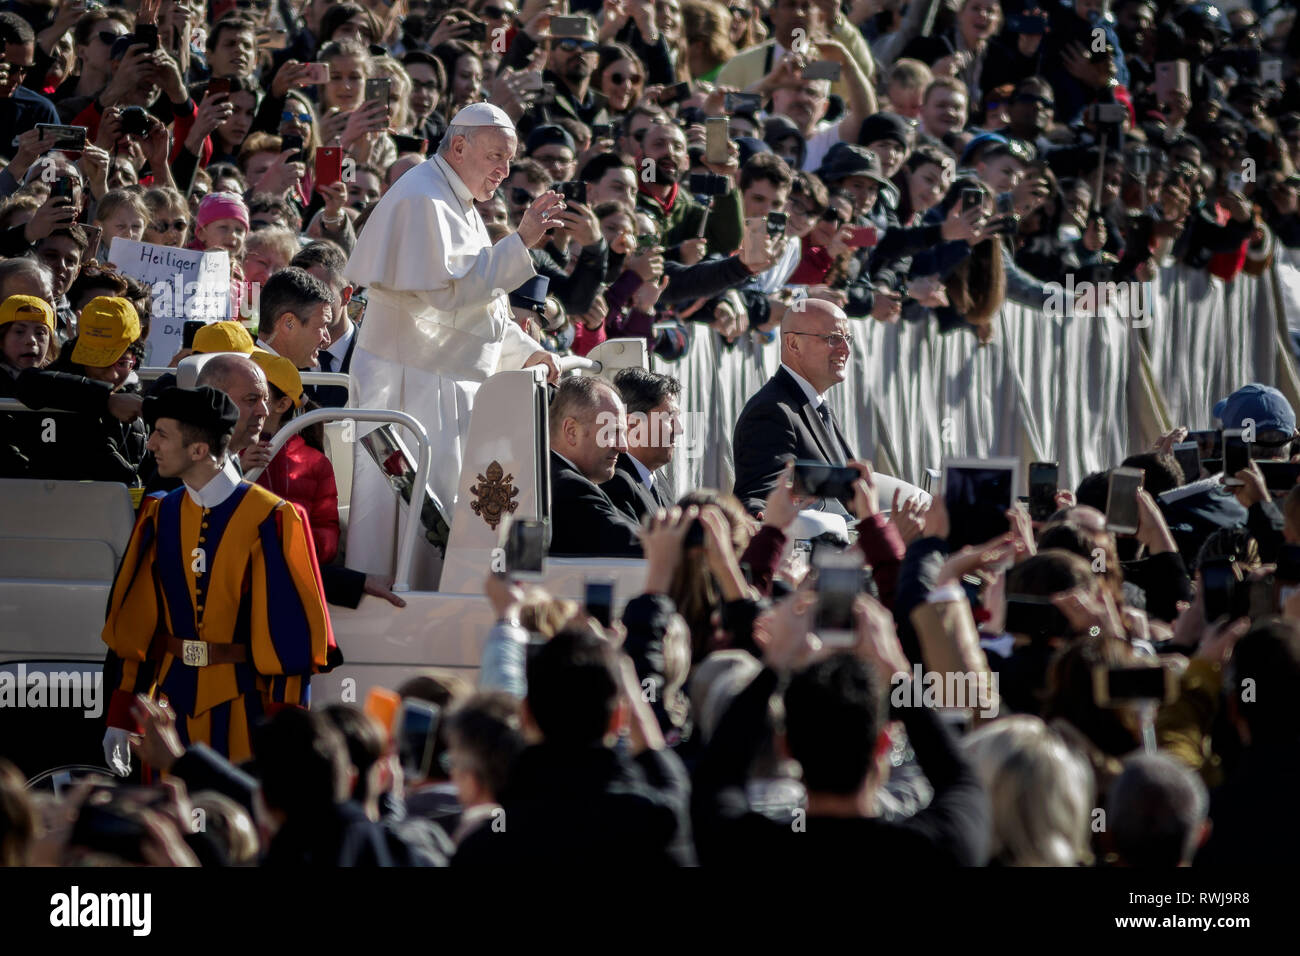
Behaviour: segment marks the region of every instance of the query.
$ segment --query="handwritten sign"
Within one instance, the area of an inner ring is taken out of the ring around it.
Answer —
[[[229,256],[225,250],[193,250],[136,241],[118,237],[112,240],[108,257],[120,272],[148,285],[152,293],[152,317],[145,364],[164,366],[181,347],[184,321],[191,318],[208,322],[228,319],[231,313]]]

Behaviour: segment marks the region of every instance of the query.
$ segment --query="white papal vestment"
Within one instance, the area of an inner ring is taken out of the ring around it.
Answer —
[[[527,248],[516,233],[493,245],[467,186],[440,155],[400,176],[371,214],[349,260],[346,274],[353,285],[366,286],[367,307],[350,368],[354,381],[350,403],[354,407],[395,409],[414,415],[428,431],[433,448],[431,485],[452,517],[473,400],[480,383],[497,372],[518,368],[541,347],[514,322],[507,295],[535,274]],[[364,448],[356,448],[346,565],[368,573],[393,574],[398,530],[397,497]],[[359,436],[375,426],[358,425]],[[415,587],[430,585],[416,578]]]

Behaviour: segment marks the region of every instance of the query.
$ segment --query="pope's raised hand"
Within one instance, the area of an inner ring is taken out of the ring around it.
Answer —
[[[565,209],[562,196],[552,189],[540,194],[530,205],[522,216],[518,229],[518,234],[526,246],[531,248],[539,244],[551,229],[563,225],[563,221],[558,218],[556,214]]]

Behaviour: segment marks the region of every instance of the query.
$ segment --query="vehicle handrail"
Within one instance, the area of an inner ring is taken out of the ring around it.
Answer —
[[[557,356],[561,375],[577,370],[589,371],[595,374],[599,374],[603,367],[600,361],[576,355]]]
[[[373,410],[342,408],[320,408],[295,417],[281,427],[271,443],[270,454],[273,459],[290,438],[313,424],[344,420],[404,425],[415,436],[417,444],[416,490],[421,497],[412,501],[408,510],[405,533],[399,543],[396,568],[396,577],[392,590],[397,593],[411,590],[409,582],[416,538],[420,534],[421,512],[431,469],[431,443],[425,429],[415,418],[403,412],[387,410]],[[31,409],[15,398],[0,398],[0,412],[16,411],[23,412],[60,411],[56,409]],[[254,468],[243,476],[250,481],[256,481],[263,469]],[[320,373],[331,377],[335,377],[334,373]]]
[[[368,422],[403,425],[415,436],[418,445],[414,492],[408,510],[405,530],[399,543],[396,565],[396,577],[392,589],[395,593],[410,591],[410,578],[415,542],[421,531],[423,497],[426,493],[431,469],[431,443],[426,430],[415,418],[404,412],[380,409],[320,408],[295,417],[282,425],[271,442],[270,455],[272,459],[294,435],[315,424],[336,421]],[[256,481],[263,469],[253,468],[245,476],[249,481]]]
[[[338,386],[350,389],[351,376],[345,372],[327,372],[301,371],[300,376],[304,386]],[[134,371],[141,382],[154,381],[166,374],[176,374],[177,369],[173,367],[140,367]]]

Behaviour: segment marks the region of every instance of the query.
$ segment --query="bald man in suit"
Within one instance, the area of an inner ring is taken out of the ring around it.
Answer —
[[[845,312],[828,301],[810,298],[803,300],[800,309],[787,311],[781,322],[781,368],[746,404],[737,421],[733,437],[736,476],[734,492],[753,515],[759,513],[789,460],[810,460],[843,466],[856,458],[824,399],[826,391],[844,380],[850,356],[850,324]],[[815,507],[851,518],[843,503],[835,499],[821,499]]]

